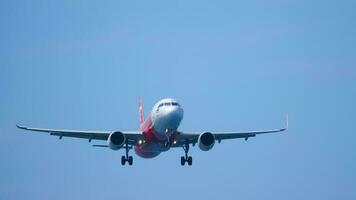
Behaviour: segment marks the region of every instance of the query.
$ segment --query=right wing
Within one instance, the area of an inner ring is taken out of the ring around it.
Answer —
[[[33,128],[17,125],[16,124],[17,128],[29,131],[43,132],[51,134],[49,135],[59,136],[60,140],[63,137],[69,137],[87,139],[88,139],[90,143],[91,140],[107,140],[109,136],[113,131],[92,131],[72,130],[53,129],[39,128]],[[137,131],[124,131],[122,132],[128,140],[128,144],[133,145],[138,144],[136,143],[140,140],[145,140],[144,136],[141,132]]]
[[[264,130],[258,131],[251,131],[231,132],[211,132],[214,136],[216,141],[221,142],[221,140],[234,139],[243,138],[246,140],[251,137],[255,137],[257,134],[261,134],[274,133],[281,132],[286,130],[286,128],[281,128],[283,129]],[[187,142],[190,144],[194,144],[198,142],[199,135],[203,132],[180,132],[177,138],[177,143],[179,147]]]
[[[251,137],[254,137],[259,134],[264,134],[282,132],[288,129],[288,115],[286,115],[286,119],[285,126],[284,128],[276,129],[265,130],[253,131],[242,131],[222,132],[211,132],[219,143],[223,140],[232,139],[244,138],[246,140]],[[180,147],[186,144],[196,144],[201,133],[204,133],[202,132],[179,132],[177,137],[176,139],[176,143],[171,146],[174,147]]]

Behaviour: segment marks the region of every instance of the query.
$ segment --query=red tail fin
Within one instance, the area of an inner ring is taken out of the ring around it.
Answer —
[[[139,115],[140,119],[139,117],[140,123],[140,127],[141,127],[144,121],[144,116],[142,103],[142,99],[143,98],[139,97],[139,113],[140,117]]]

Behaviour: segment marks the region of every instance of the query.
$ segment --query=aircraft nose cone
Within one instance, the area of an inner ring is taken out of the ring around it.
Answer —
[[[171,115],[172,120],[180,121],[183,117],[183,109],[179,107],[173,107],[169,112],[170,117]]]
[[[156,115],[156,117],[154,120],[154,127],[156,131],[165,136],[174,133],[178,128],[183,118],[184,111],[183,110],[180,106],[173,106],[169,107],[165,107],[161,109],[159,115]]]
[[[183,117],[183,115],[184,113],[182,108],[178,107],[173,107],[168,110],[167,109],[166,118],[168,127],[172,128],[170,129],[174,129],[178,128],[179,125]]]

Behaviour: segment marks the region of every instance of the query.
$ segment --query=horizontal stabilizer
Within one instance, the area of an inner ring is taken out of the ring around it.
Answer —
[[[106,145],[91,145],[94,147],[106,147],[106,148],[110,146]]]

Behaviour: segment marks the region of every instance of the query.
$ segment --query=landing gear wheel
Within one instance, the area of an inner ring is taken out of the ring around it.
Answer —
[[[125,156],[122,156],[121,159],[121,164],[124,165],[125,165],[125,164],[127,161],[129,165],[132,165],[133,163],[133,157],[128,155],[129,151],[129,148],[133,148],[128,146],[128,142],[126,139],[125,144],[124,146],[126,151]]]
[[[187,160],[189,166],[193,165],[192,164],[192,157],[190,155]]]
[[[185,157],[182,156],[181,159],[181,165],[184,166],[186,161]]]
[[[126,161],[126,157],[124,156],[122,156],[121,159],[121,164],[124,165],[125,165]]]
[[[181,165],[184,166],[185,164],[186,161],[190,167],[192,164],[192,157],[190,156],[188,156],[189,148],[189,144],[187,141],[183,146],[183,148],[185,152],[185,156],[182,156],[181,159]]]
[[[133,158],[134,157],[130,156],[129,155],[128,160],[129,165],[132,165],[133,163]]]

